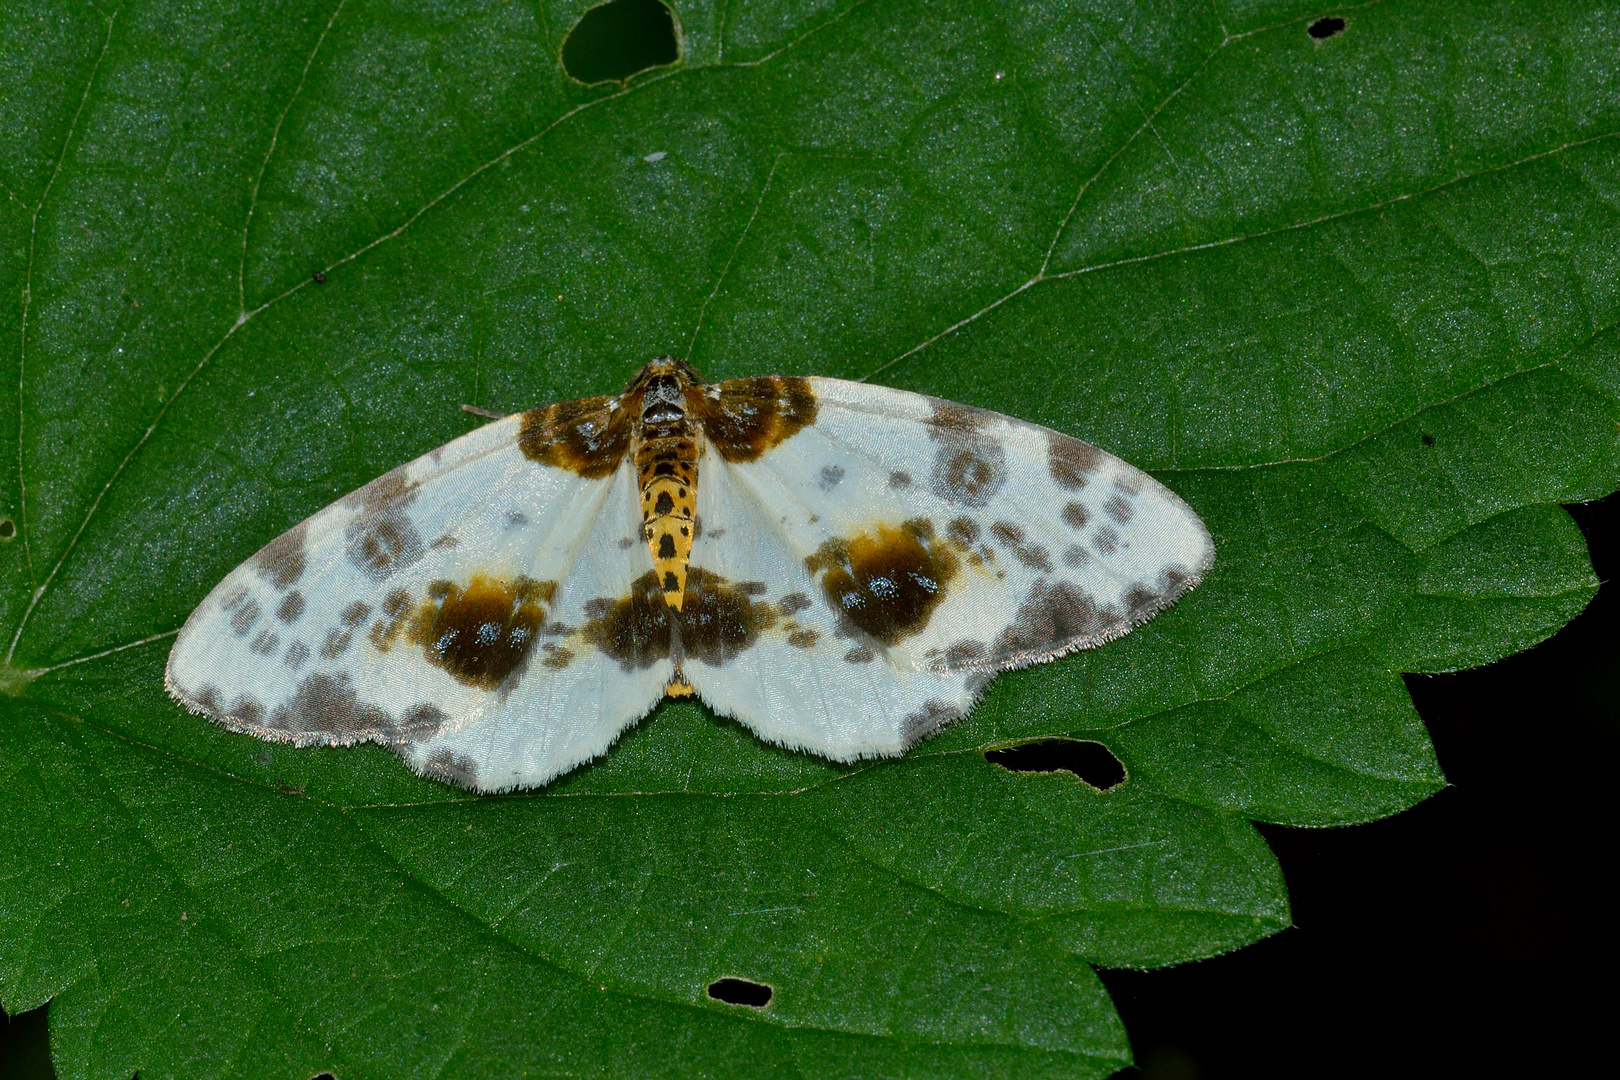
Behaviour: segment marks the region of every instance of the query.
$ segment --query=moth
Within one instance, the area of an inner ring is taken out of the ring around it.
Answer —
[[[380,742],[420,773],[485,793],[540,785],[601,754],[664,697],[696,697],[770,743],[845,761],[900,754],[972,708],[994,674],[1111,641],[1151,618],[1200,582],[1215,557],[1208,530],[1183,500],[1145,473],[1080,440],[1007,416],[904,391],[828,378],[769,376],[705,383],[686,362],[666,356],[645,365],[619,395],[556,403],[494,421],[376,479],[279,536],[227,576],[193,612],[176,639],[166,669],[166,688],[180,703],[234,731],[297,745]]]

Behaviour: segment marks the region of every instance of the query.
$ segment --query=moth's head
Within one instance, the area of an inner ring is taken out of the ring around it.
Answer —
[[[670,356],[661,356],[644,365],[627,383],[623,392],[627,395],[645,387],[653,380],[660,377],[674,377],[678,383],[685,385],[701,385],[703,380],[691,366],[683,360]]]

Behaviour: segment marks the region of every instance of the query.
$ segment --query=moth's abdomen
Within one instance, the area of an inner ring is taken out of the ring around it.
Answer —
[[[641,498],[643,536],[649,547],[666,602],[679,611],[682,605],[693,536],[696,493],[698,447],[695,439],[687,435],[651,439],[638,448],[636,459]]]

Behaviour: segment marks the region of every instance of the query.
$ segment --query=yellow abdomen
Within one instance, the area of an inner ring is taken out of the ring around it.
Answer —
[[[694,535],[697,473],[697,444],[695,439],[685,436],[651,439],[638,448],[635,461],[641,494],[642,532],[651,553],[666,603],[677,610],[681,610]]]

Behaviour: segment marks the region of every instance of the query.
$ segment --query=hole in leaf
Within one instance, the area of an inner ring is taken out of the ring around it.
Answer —
[[[1346,27],[1346,21],[1341,17],[1321,17],[1309,25],[1307,32],[1312,38],[1321,41],[1332,37],[1342,32]]]
[[[615,81],[622,82],[638,72],[674,63],[679,58],[679,45],[673,12],[660,0],[611,0],[585,11],[564,42],[561,57],[564,70],[577,81],[588,84]]]
[[[1106,746],[1094,740],[1052,739],[988,751],[983,755],[987,761],[1013,772],[1042,773],[1069,771],[1088,784],[1102,791],[1107,791],[1122,784],[1127,778],[1125,767]]]
[[[1435,443],[1435,439],[1431,434],[1425,433],[1421,435],[1422,444],[1426,446],[1433,446]]]
[[[9,517],[0,518],[0,540],[9,540],[15,538],[17,531],[15,522]]]
[[[707,987],[707,994],[712,999],[731,1004],[742,1005],[754,1008],[762,1008],[769,1003],[773,995],[773,989],[766,985],[739,978],[726,977],[715,981]]]

